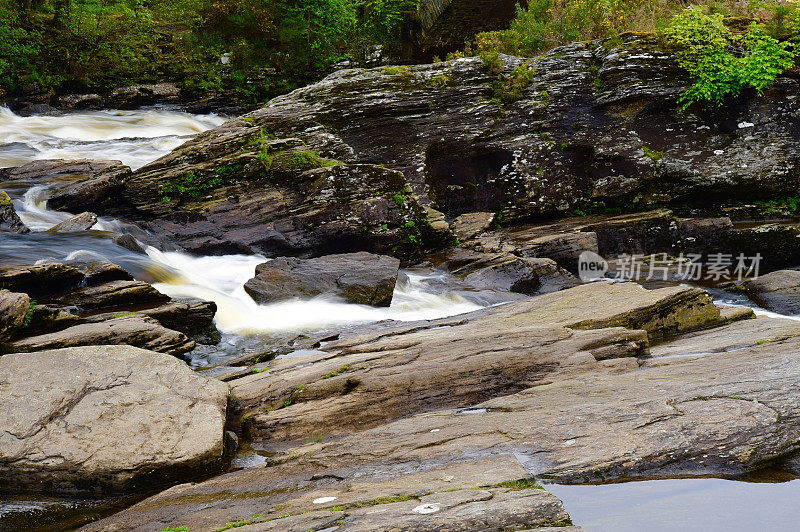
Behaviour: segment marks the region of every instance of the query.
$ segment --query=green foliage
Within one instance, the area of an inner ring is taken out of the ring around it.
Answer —
[[[22,11],[25,2],[18,0],[0,0],[0,87],[10,91],[29,83],[65,90],[103,90],[130,84],[163,81],[179,81],[187,91],[229,91],[241,100],[255,102],[292,89],[304,82],[319,78],[334,63],[343,59],[363,60],[372,53],[376,45],[398,45],[405,16],[416,8],[417,0],[219,0],[37,0],[31,12]],[[229,64],[223,65],[220,59],[223,54],[230,54]]]
[[[188,532],[190,531],[189,527],[185,526],[179,526],[175,527],[168,527],[160,529],[160,532]]]
[[[226,524],[222,528],[218,529],[218,532],[223,532],[231,529],[245,527],[253,524],[255,520],[262,516],[260,514],[255,514],[252,518],[248,519],[241,519],[233,521],[230,520],[230,517],[226,517]]]
[[[782,43],[767,35],[763,29],[754,22],[743,36],[735,36],[724,26],[721,14],[704,14],[701,9],[690,8],[677,15],[664,33],[667,43],[677,50],[680,65],[690,73],[695,80],[693,84],[679,99],[680,107],[684,110],[696,103],[704,103],[719,107],[733,97],[739,96],[745,88],[752,88],[759,94],[771,85],[778,75],[792,66],[794,54],[789,43]]]
[[[0,87],[12,91],[19,83],[19,72],[32,69],[34,60],[41,50],[41,33],[34,31],[30,31],[23,28],[17,12],[0,1],[0,53]]]
[[[329,379],[337,376],[349,370],[349,365],[345,365],[335,371],[325,375],[322,379]]]
[[[159,188],[159,196],[162,202],[167,202],[186,197],[198,197],[206,193],[221,187],[224,182],[223,178],[219,174],[209,177],[205,177],[199,176],[191,171],[178,178],[169,180]]]
[[[641,146],[646,156],[650,158],[652,161],[657,162],[663,158],[663,153],[652,149],[647,146]]]
[[[496,80],[492,83],[492,88],[493,92],[492,99],[498,102],[502,105],[512,103],[523,98],[523,94],[533,80],[535,71],[532,65],[528,63],[523,63],[513,69],[509,75],[500,74]]]
[[[28,327],[32,320],[37,303],[33,300],[30,300],[28,309],[23,319],[22,326],[24,328]]]
[[[538,489],[542,490],[544,489],[536,480],[531,478],[532,479],[522,479],[513,481],[509,481],[498,484],[492,487],[499,488],[507,488],[513,491],[517,491],[527,489]]]

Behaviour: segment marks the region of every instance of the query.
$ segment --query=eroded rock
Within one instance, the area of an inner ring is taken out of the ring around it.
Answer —
[[[39,265],[0,268],[0,287],[14,291],[26,293],[33,297],[42,297],[65,292],[79,287],[84,280],[85,276],[80,270],[71,266],[59,263],[47,263]]]
[[[169,301],[169,297],[159,292],[148,283],[132,280],[117,280],[98,285],[84,287],[51,299],[63,306],[75,306],[85,312],[107,308],[130,307],[151,307]]]

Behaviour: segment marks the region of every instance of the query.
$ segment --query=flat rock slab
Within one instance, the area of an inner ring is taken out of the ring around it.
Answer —
[[[531,480],[529,475],[511,455],[478,458],[470,463],[426,466],[408,469],[378,466],[365,475],[351,471],[340,476],[326,475],[325,469],[309,470],[304,474],[292,468],[290,464],[243,470],[198,484],[178,486],[148,499],[112,517],[86,526],[85,531],[142,531],[184,526],[192,530],[219,530],[229,522],[238,522],[247,531],[296,531],[319,530],[337,526],[342,530],[368,531],[497,530],[545,529],[554,525],[560,530],[579,531],[580,527],[570,527],[570,518],[558,499]]]
[[[100,493],[128,491],[165,484],[217,469],[222,459],[228,389],[226,384],[197,375],[182,362],[172,357],[128,346],[96,346],[0,356],[0,473],[4,479],[4,489],[55,492],[85,492]]]
[[[4,346],[6,352],[29,352],[70,347],[100,345],[128,345],[176,356],[192,351],[197,345],[184,334],[164,327],[155,320],[145,316],[133,315],[120,315],[122,316],[104,322],[79,324],[62,330],[41,335],[19,339]]]
[[[598,282],[575,287],[571,289],[544,295],[517,304],[504,306],[498,313],[504,314],[509,322],[518,321],[557,324],[576,329],[597,329],[605,327],[623,327],[646,330],[652,339],[677,334],[718,322],[720,318],[720,312],[707,292],[697,288],[673,287],[649,290],[635,283]]]
[[[350,254],[330,255],[313,259],[281,258],[259,265],[256,269],[256,276],[245,284],[245,289],[256,302],[268,303],[295,298],[305,298],[328,294],[340,297],[352,303],[388,307],[391,303],[400,265],[400,261],[392,257],[376,255],[364,252]]]

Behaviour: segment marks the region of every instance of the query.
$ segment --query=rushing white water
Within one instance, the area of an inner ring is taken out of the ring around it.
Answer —
[[[151,247],[146,252],[164,270],[154,275],[162,281],[155,286],[158,290],[172,297],[191,297],[215,301],[218,306],[216,323],[221,332],[246,334],[326,328],[338,324],[386,320],[409,321],[438,318],[477,310],[481,307],[454,293],[435,294],[424,291],[426,276],[408,272],[409,282],[397,284],[391,308],[380,308],[346,303],[331,297],[321,297],[305,300],[300,299],[265,305],[257,305],[242,287],[253,276],[257,265],[266,261],[264,257],[239,255],[215,257],[197,257],[177,252],[163,252]]]
[[[169,152],[192,136],[222,124],[226,120],[216,115],[195,115],[179,112],[153,109],[133,111],[90,111],[48,116],[21,117],[11,112],[8,108],[0,107],[0,167],[21,165],[32,160],[51,159],[96,159],[119,160],[135,169]]]
[[[299,299],[273,304],[259,305],[245,292],[243,285],[254,276],[256,266],[268,259],[257,255],[197,256],[179,252],[164,252],[149,246],[147,256],[132,254],[125,257],[157,282],[154,286],[160,291],[174,298],[194,298],[213,301],[218,305],[216,324],[222,332],[240,335],[320,329],[340,324],[388,320],[409,321],[439,318],[473,311],[482,308],[479,304],[470,301],[457,293],[434,293],[425,285],[429,276],[407,271],[408,282],[398,282],[392,304],[388,309],[347,303],[332,297],[320,297],[304,300]],[[32,230],[42,232],[70,217],[71,214],[49,210],[46,203],[47,191],[46,186],[36,186],[26,192],[22,201],[18,203],[20,217]],[[98,238],[88,242],[92,247],[75,247],[70,240],[64,240],[57,248],[63,250],[63,256],[52,257],[52,252],[45,257],[68,261],[108,260],[112,262],[116,259],[108,254],[109,247],[118,247],[106,239]],[[118,230],[119,222],[112,220],[101,220],[92,228],[93,232]]]

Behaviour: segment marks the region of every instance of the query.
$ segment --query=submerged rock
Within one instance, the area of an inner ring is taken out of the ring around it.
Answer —
[[[48,230],[48,232],[57,233],[65,233],[87,231],[97,223],[97,215],[89,212],[84,212],[60,223]]]
[[[0,402],[4,405],[0,412],[0,468],[6,489],[64,493],[125,493],[164,485],[214,471],[222,464],[228,385],[198,375],[180,361],[168,356],[128,346],[99,346],[0,356]]]
[[[6,231],[11,232],[25,234],[31,231],[27,228],[17,214],[12,201],[6,192],[0,190],[0,232]]]
[[[352,303],[388,307],[391,303],[401,261],[394,258],[362,252],[353,254],[331,255],[313,259],[279,258],[257,266],[256,276],[245,284],[244,289],[257,303],[268,303],[295,298],[308,298],[326,294],[340,297]]]

